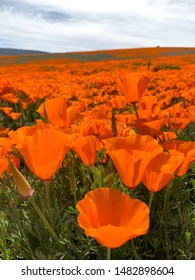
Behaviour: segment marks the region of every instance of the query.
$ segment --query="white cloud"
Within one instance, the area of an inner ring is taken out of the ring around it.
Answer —
[[[192,36],[195,23],[195,1],[191,0],[184,1],[176,0],[138,0],[134,1],[126,0],[114,0],[110,1],[106,0],[89,1],[83,0],[55,0],[28,0],[24,1],[20,0],[16,1],[12,0],[0,0],[0,47],[10,47],[41,50],[56,52],[121,48],[163,46],[195,46],[195,38]]]

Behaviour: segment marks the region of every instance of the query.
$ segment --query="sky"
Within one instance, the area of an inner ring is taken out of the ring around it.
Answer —
[[[164,47],[195,47],[195,0],[108,0],[7,0],[0,0],[0,48],[11,48],[37,50],[51,52],[66,52],[85,51],[115,49],[153,47],[159,46]]]

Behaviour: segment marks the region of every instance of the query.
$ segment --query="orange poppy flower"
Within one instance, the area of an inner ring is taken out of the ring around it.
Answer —
[[[157,98],[157,96],[153,96],[152,95],[148,96],[143,96],[138,105],[139,111],[142,110],[150,111],[150,114],[159,112],[160,110],[160,106],[159,102]]]
[[[68,108],[67,103],[64,99],[60,98],[56,98],[45,101],[38,109],[37,112],[39,112],[41,116],[45,118],[45,111],[49,122],[54,125],[61,128],[67,128],[71,126],[73,124],[77,117],[79,112],[79,107],[77,106],[73,106],[69,107]]]
[[[25,126],[21,127],[15,131],[11,130],[8,134],[9,135],[11,139],[13,139],[15,145],[16,143],[16,147],[18,150],[21,145],[22,147],[22,142],[24,138],[28,136],[32,136],[33,134],[39,130],[43,130],[48,128],[57,129],[55,130],[60,130],[60,129],[49,124],[47,124],[41,121],[39,121],[36,125],[30,126]]]
[[[58,130],[51,128],[46,128],[41,130],[37,130],[32,136],[24,136],[21,140],[21,145],[16,146],[22,155],[29,169],[41,179],[44,181],[48,181],[51,180],[55,173],[61,166],[63,160],[71,147],[71,143],[72,137],[68,135],[66,135],[62,132]]]
[[[14,145],[14,141],[11,139],[7,137],[0,137],[0,178],[5,170],[7,172],[9,173],[10,171],[8,163],[7,158],[6,158],[8,154],[11,150],[13,145]],[[10,157],[13,161],[16,166],[19,167],[20,163],[20,159],[10,154]]]
[[[133,114],[116,114],[115,116],[117,121],[128,125],[128,124],[132,124],[136,119],[136,116]]]
[[[167,118],[159,118],[158,116],[154,116],[147,119],[137,119],[132,125],[132,127],[134,127],[138,130],[141,135],[149,135],[155,138],[161,134],[162,133],[161,129],[167,120]]]
[[[129,103],[135,103],[139,101],[145,91],[151,80],[151,78],[142,74],[135,72],[128,74],[117,78],[117,81],[116,81],[120,91],[124,94],[127,99]]]
[[[22,113],[12,112],[8,115],[11,119],[16,120],[22,115]]]
[[[127,99],[123,96],[116,96],[115,98],[111,100],[111,103],[113,108],[124,109],[126,107],[127,103]]]
[[[171,132],[162,132],[160,136],[159,137],[159,138],[162,144],[162,142],[170,141],[172,139],[176,139],[177,137],[177,135],[175,133]]]
[[[97,144],[97,140],[96,136],[91,135],[87,135],[89,136],[81,137],[77,138],[72,148],[86,165],[92,165],[95,163],[96,159]]]
[[[113,136],[112,131],[110,126],[109,128],[110,122],[108,126],[108,122],[104,120],[100,120],[92,119],[93,120],[85,121],[81,122],[79,134],[79,136],[95,135],[98,140],[97,149],[99,150],[103,147],[102,140]]]
[[[2,111],[7,115],[9,115],[13,110],[13,108],[9,107],[4,107],[0,108],[1,112]]]
[[[145,170],[152,159],[163,151],[162,147],[158,143],[157,141],[150,136],[134,135],[124,137],[117,137],[104,140],[106,151],[113,161],[118,172],[120,177],[125,185],[130,188],[135,188],[141,181],[143,177]]]
[[[145,171],[144,175],[142,179],[142,182],[145,186],[150,192],[155,192],[159,191],[164,187],[174,178],[174,174],[177,169],[181,164],[183,160],[183,156],[182,158],[178,153],[178,156],[174,156],[167,152],[163,152],[152,159],[152,160],[147,167]]]
[[[120,137],[120,136],[123,137],[134,135],[136,135],[136,133],[133,129],[133,128],[127,125],[121,123],[117,123],[117,136]]]
[[[85,230],[85,234],[92,237],[99,243],[108,248],[116,248],[120,246],[129,240],[141,235],[146,234],[148,230],[149,226],[149,209],[146,204],[139,200],[130,198],[129,196],[116,189],[110,188],[98,188],[91,191],[86,194],[84,199],[79,201],[76,206],[80,213],[78,217],[78,222],[80,227]]]
[[[195,162],[195,142],[191,141],[172,140],[167,142],[165,142],[162,147],[170,153],[174,155],[179,152],[181,153],[183,157],[183,161],[181,165],[178,169],[176,173],[178,176],[182,176],[187,173],[188,170],[193,162]]]
[[[182,103],[182,102],[177,103],[177,104],[170,107],[165,110],[166,114],[168,111],[169,116],[167,124],[172,130],[176,130],[180,131],[182,129],[186,128],[188,124],[189,124],[195,121],[192,115],[187,109],[183,108]]]
[[[7,137],[8,135],[8,133],[10,129],[9,127],[5,128],[4,126],[0,126],[0,137]]]

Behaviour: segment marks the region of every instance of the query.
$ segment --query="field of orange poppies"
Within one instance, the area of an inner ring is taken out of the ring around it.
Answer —
[[[118,259],[122,260],[139,259],[153,260],[158,259],[195,259],[195,112],[195,49],[191,48],[157,48],[119,50],[78,53],[32,55],[0,57],[0,259],[42,259],[85,260]]]

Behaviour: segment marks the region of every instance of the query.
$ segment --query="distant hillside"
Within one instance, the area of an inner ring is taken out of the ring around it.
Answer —
[[[47,52],[38,51],[30,50],[17,49],[7,48],[0,48],[0,56],[16,55],[20,55],[35,54],[47,54]]]
[[[165,57],[172,57],[181,56],[179,57],[195,56],[195,48],[181,47],[155,47],[151,48],[142,48],[122,49],[106,50],[94,51],[78,52],[56,53],[50,53],[38,51],[24,50],[8,49],[4,49],[0,48],[0,66],[5,66],[17,64],[22,64],[34,62],[55,60],[54,59],[60,60],[86,62],[108,61],[119,60],[132,60],[139,59],[152,60]]]

